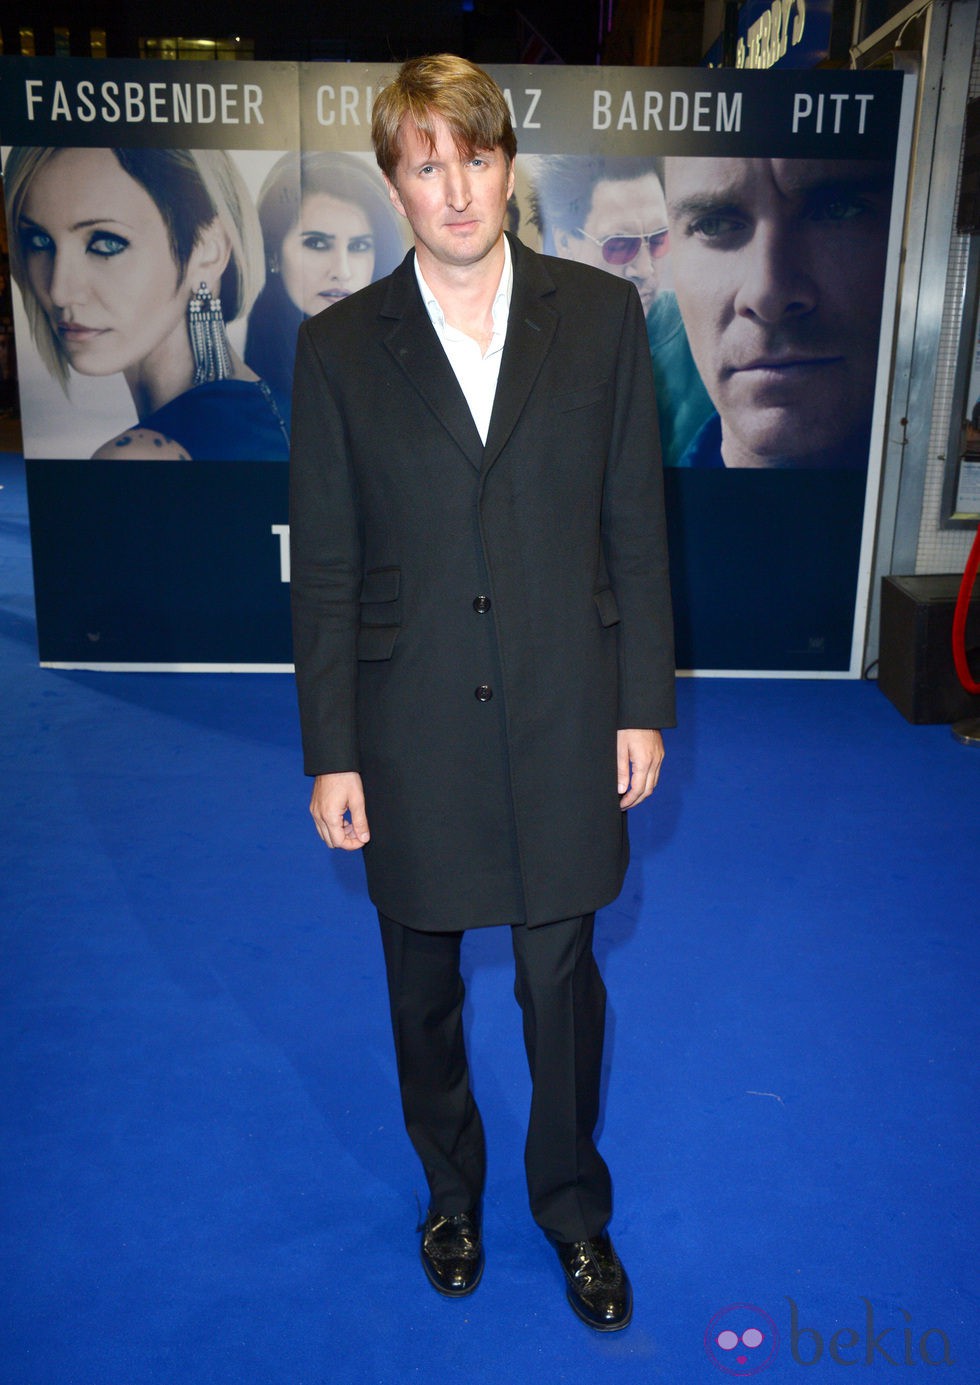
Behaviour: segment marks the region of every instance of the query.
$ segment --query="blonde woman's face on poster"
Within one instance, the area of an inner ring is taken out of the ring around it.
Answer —
[[[309,317],[371,283],[375,263],[375,244],[371,224],[365,212],[357,204],[325,194],[311,194],[303,199],[299,221],[284,237],[280,257],[280,269],[284,287],[293,304]]]
[[[144,188],[126,173],[109,149],[65,149],[55,154],[37,172],[26,195],[18,229],[29,283],[72,367],[81,374],[94,376],[138,372],[148,364],[190,360],[186,317],[191,285],[179,281],[166,226],[156,204]]]

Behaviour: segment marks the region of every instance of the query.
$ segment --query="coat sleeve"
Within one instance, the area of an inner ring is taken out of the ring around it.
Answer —
[[[660,728],[675,725],[673,630],[663,492],[663,475],[653,376],[641,304],[636,292],[627,295],[616,367],[615,415],[603,489],[602,536],[605,559],[618,609],[619,697],[618,720],[619,727]]]
[[[355,706],[357,669],[356,640],[362,564],[354,480],[345,420],[307,322],[299,332],[294,378],[289,503],[293,645],[305,771],[309,775],[358,770]]]

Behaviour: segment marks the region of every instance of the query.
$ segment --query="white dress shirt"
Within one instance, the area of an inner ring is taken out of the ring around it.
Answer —
[[[513,273],[511,251],[505,235],[504,240],[504,264],[492,307],[492,337],[486,352],[482,354],[478,342],[448,323],[436,297],[426,282],[415,256],[415,273],[428,313],[469,407],[482,441],[486,443],[505,339],[513,282]]]

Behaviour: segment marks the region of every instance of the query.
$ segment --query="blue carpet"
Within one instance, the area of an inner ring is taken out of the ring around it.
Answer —
[[[617,1179],[616,1240],[636,1284],[637,1314],[627,1333],[602,1338],[579,1324],[566,1307],[556,1262],[526,1213],[521,1157],[528,1089],[504,931],[490,930],[467,939],[471,1057],[490,1147],[486,1277],[472,1299],[443,1301],[423,1281],[413,1227],[423,1186],[400,1122],[375,925],[357,859],[324,851],[307,817],[292,686],[287,677],[56,673],[36,667],[23,465],[0,457],[0,677],[4,714],[0,888],[3,899],[3,1297],[0,1378],[15,1385],[323,1385],[327,1382],[659,1382],[693,1385],[752,1374],[766,1382],[928,1379],[974,1385],[980,1380],[977,1247],[978,859],[976,836],[980,754],[956,744],[946,727],[910,727],[872,684],[685,680],[661,789],[633,818],[634,862],[623,897],[600,917],[598,949],[611,998],[602,1146]],[[725,1351],[717,1338],[755,1326],[764,1340]]]

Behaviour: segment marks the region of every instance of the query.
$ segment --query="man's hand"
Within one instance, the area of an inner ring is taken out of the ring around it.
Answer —
[[[361,776],[355,772],[343,772],[316,776],[309,808],[320,836],[329,847],[350,850],[360,849],[370,838]]]
[[[642,729],[620,729],[617,733],[617,776],[621,810],[631,808],[648,797],[656,786],[665,752],[662,737],[658,730]]]

